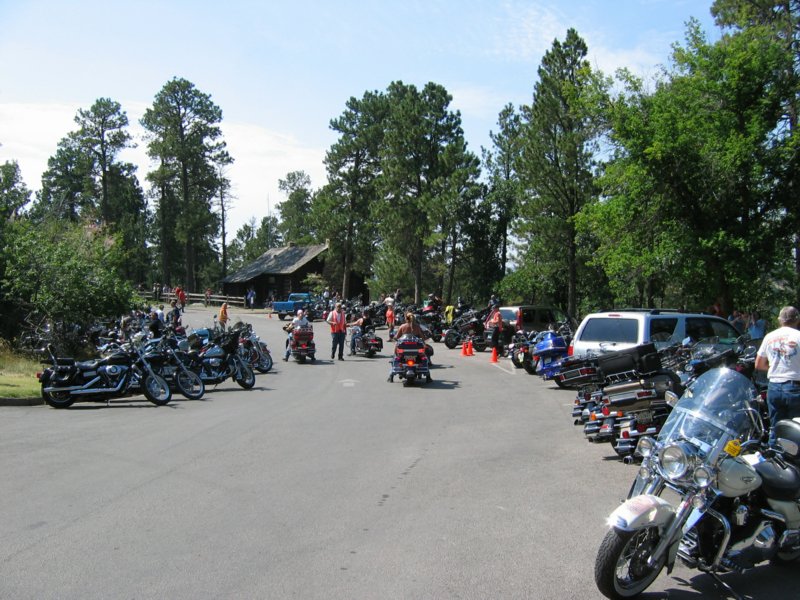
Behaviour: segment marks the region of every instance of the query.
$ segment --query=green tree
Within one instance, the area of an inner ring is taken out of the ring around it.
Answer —
[[[36,223],[25,220],[15,223],[13,234],[14,244],[8,248],[6,273],[2,284],[19,305],[35,309],[55,324],[91,324],[100,318],[118,316],[133,307],[134,295],[131,286],[114,267],[120,260],[118,243],[100,228],[89,223],[69,224],[57,218]]]
[[[279,180],[279,189],[287,195],[287,199],[278,205],[278,211],[280,215],[279,228],[280,233],[284,240],[302,245],[314,243],[316,239],[313,229],[313,221],[310,217],[313,195],[310,178],[304,171],[294,171],[287,174],[286,178]]]
[[[51,217],[71,222],[77,222],[84,218],[95,218],[97,193],[92,176],[93,168],[92,158],[84,150],[77,136],[73,133],[59,141],[55,154],[48,159],[48,168],[42,175],[42,186],[29,216],[38,220]]]
[[[176,240],[182,247],[183,270],[182,277],[189,292],[198,289],[198,256],[207,252],[217,234],[218,220],[212,208],[214,200],[224,184],[220,168],[233,162],[226,150],[219,124],[222,118],[222,112],[209,95],[201,92],[190,82],[184,79],[174,78],[165,84],[156,96],[152,107],[147,110],[140,121],[147,133],[148,155],[159,162],[159,168],[148,176],[158,194],[160,235]],[[166,268],[170,262],[169,257],[164,255],[172,250],[169,245],[161,243],[162,265]]]
[[[426,268],[431,250],[439,244],[444,233],[439,227],[444,220],[448,197],[459,184],[454,175],[457,169],[465,164],[457,155],[466,160],[460,114],[449,109],[452,98],[442,86],[429,82],[420,92],[415,86],[393,81],[388,90],[389,108],[381,154],[381,175],[379,179],[380,201],[373,204],[373,213],[378,222],[382,241],[393,253],[405,255],[414,283],[414,302],[420,303]],[[437,285],[435,273],[430,285]]]
[[[521,118],[512,105],[508,103],[500,113],[498,120],[499,132],[489,132],[494,147],[483,152],[483,166],[487,173],[489,182],[488,198],[494,209],[494,217],[490,222],[495,225],[500,240],[499,271],[504,276],[509,256],[509,238],[511,231],[511,225],[518,212],[518,207],[521,201],[522,189],[519,176],[516,169],[521,157]]]
[[[650,262],[664,278],[681,283],[682,288],[672,295],[703,308],[718,300],[726,312],[739,304],[753,305],[759,301],[775,261],[775,228],[781,214],[775,196],[775,174],[780,171],[782,147],[775,135],[781,117],[782,77],[786,57],[773,37],[757,27],[726,36],[714,45],[708,43],[696,22],[689,25],[685,47],[675,46],[673,70],[650,98],[640,96],[615,115],[614,140],[624,150],[608,168],[608,193],[614,196],[594,215],[595,231],[601,233],[600,257],[613,280]]]
[[[350,275],[354,270],[366,274],[371,273],[378,237],[376,223],[370,216],[370,205],[377,196],[377,179],[380,173],[380,152],[388,109],[387,97],[377,92],[368,92],[360,99],[350,98],[342,115],[330,122],[330,128],[340,136],[326,154],[325,163],[328,174],[328,183],[314,199],[313,208],[314,223],[320,237],[329,241],[329,257],[325,264],[329,274],[341,281],[341,291],[344,298],[350,297]]]
[[[92,159],[93,173],[99,181],[99,210],[102,221],[107,224],[112,221],[112,213],[109,181],[116,156],[122,150],[132,146],[130,134],[126,131],[128,119],[120,104],[107,98],[100,98],[87,110],[80,109],[74,120],[80,127],[75,136],[81,147]]]
[[[596,198],[597,192],[594,176],[599,139],[603,130],[598,110],[605,104],[606,83],[600,74],[594,72],[586,59],[587,45],[574,29],[569,29],[563,43],[555,39],[551,48],[544,56],[538,71],[539,79],[535,85],[532,105],[523,107],[522,134],[522,154],[517,169],[527,195],[521,205],[521,218],[516,232],[529,249],[525,260],[538,262],[535,271],[545,279],[561,282],[566,288],[566,305],[568,314],[575,314],[577,309],[579,271],[586,259],[581,255],[575,218],[584,206]]]

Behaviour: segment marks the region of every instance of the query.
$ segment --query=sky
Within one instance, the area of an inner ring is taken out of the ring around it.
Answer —
[[[370,91],[385,91],[393,80],[423,88],[428,81],[442,85],[454,97],[449,108],[459,111],[469,149],[480,157],[481,147],[490,148],[500,111],[509,103],[516,107],[530,103],[541,57],[572,26],[587,43],[591,65],[609,75],[623,66],[648,79],[669,61],[672,44],[683,42],[686,22],[694,16],[712,40],[720,37],[709,12],[712,0],[309,0],[0,0],[0,163],[16,159],[27,187],[35,191],[60,140],[78,127],[73,120],[79,109],[88,109],[99,97],[118,101],[130,120],[130,132],[139,146],[121,153],[120,159],[136,164],[141,185],[150,166],[139,120],[165,83],[176,77],[188,80],[223,110],[221,129],[234,163],[228,171],[234,198],[226,230],[233,233],[254,217],[257,224],[285,198],[277,183],[292,171],[306,171],[315,190],[326,182],[323,160],[327,149],[337,140],[328,124],[343,113],[347,100]]]

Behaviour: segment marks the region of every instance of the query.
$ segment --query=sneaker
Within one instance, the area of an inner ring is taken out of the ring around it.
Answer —
[[[341,361],[345,360],[344,359],[343,356],[339,356],[338,360]]]
[[[334,360],[335,358],[335,353],[332,353],[331,358],[331,360]]]

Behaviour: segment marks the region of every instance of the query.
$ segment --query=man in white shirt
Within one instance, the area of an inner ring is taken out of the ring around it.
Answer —
[[[293,330],[298,327],[308,327],[310,324],[305,316],[304,311],[300,308],[297,312],[291,323],[287,326],[285,328],[288,333],[284,361],[288,361],[289,356],[291,355],[291,339]]]
[[[767,371],[769,381],[767,395],[767,402],[770,420],[770,445],[775,443],[774,426],[779,420],[800,417],[800,329],[800,313],[795,307],[787,306],[781,309],[779,316],[780,327],[765,336],[756,356],[755,369]]]

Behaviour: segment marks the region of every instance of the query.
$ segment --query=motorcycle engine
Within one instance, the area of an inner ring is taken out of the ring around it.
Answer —
[[[107,386],[114,387],[118,384],[120,379],[128,369],[128,366],[112,364],[100,367],[98,371]]]
[[[756,521],[734,536],[724,559],[728,566],[738,570],[749,569],[762,562],[773,558],[778,550],[778,538],[771,521],[766,520]]]

